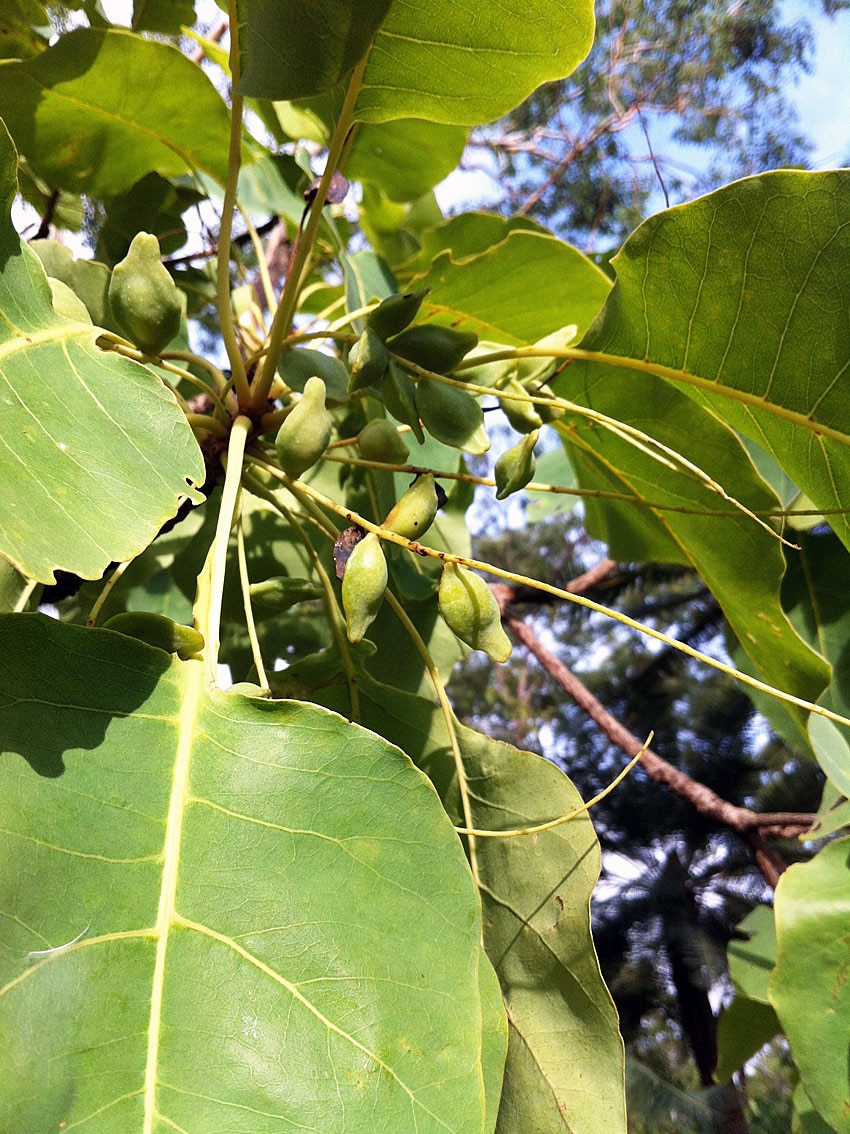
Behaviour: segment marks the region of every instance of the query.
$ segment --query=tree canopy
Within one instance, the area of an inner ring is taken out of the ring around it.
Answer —
[[[521,10],[414,1],[231,3],[221,27],[182,38],[190,4],[138,2],[131,29],[110,25],[98,7],[15,2],[3,15],[0,75],[0,476],[0,635],[4,671],[0,691],[0,1130],[267,1132],[301,1129],[603,1134],[626,1130],[624,1035],[604,975],[617,925],[589,919],[601,858],[591,799],[530,743],[521,721],[508,739],[459,721],[445,683],[469,652],[503,663],[515,642],[542,662],[618,752],[597,774],[622,808],[646,795],[626,773],[636,763],[752,852],[751,884],[776,891],[727,945],[735,998],[714,1052],[696,1051],[701,1081],[725,1096],[731,1129],[744,1118],[736,1090],[715,1084],[782,1032],[799,1076],[794,1121],[848,1131],[846,972],[850,716],[846,668],[850,411],[847,406],[850,173],[772,170],[646,220],[625,240],[608,273],[536,221],[475,211],[444,219],[432,190],[460,158],[470,128],[508,114],[543,84],[567,79],[592,48],[592,5],[532,0]],[[686,737],[665,735],[662,706],[612,692],[613,716],[516,611],[532,595],[545,595],[640,634],[655,652],[679,652],[732,721],[749,713],[740,686],[827,783],[816,819],[808,784],[781,813],[765,795],[727,784],[707,712]],[[555,550],[526,568],[474,554],[465,516],[478,486],[502,509],[524,488],[552,510],[581,499],[585,530],[610,556],[577,575]],[[670,894],[660,936],[683,1015],[705,1012],[705,987],[694,980],[682,873],[702,848],[670,846],[642,879],[648,933],[660,924],[651,902]],[[617,563],[657,572],[656,608],[626,610]],[[732,663],[711,652],[693,628],[700,615],[725,627]],[[783,841],[801,834],[809,853],[790,865]],[[729,921],[699,927],[721,949]],[[702,763],[700,783],[673,765],[687,757]],[[62,240],[86,231],[91,257]],[[492,476],[475,461],[498,449]],[[15,230],[25,202],[38,220]]]

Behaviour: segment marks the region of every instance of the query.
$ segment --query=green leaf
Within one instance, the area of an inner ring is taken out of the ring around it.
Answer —
[[[527,345],[569,324],[578,324],[579,334],[584,332],[598,313],[611,288],[607,277],[578,251],[537,226],[533,229],[497,217],[472,213],[454,218],[435,232],[429,233],[422,253],[423,258],[434,247],[446,247],[436,255],[424,273],[414,275],[407,285],[415,289],[427,287],[431,290],[423,306],[423,316],[430,314],[478,333],[480,337],[514,345]]]
[[[438,124],[418,119],[407,119],[375,125],[361,125],[357,130],[346,169],[347,177],[374,184],[393,202],[408,202],[417,199],[441,181],[457,167],[464,149],[468,132],[465,127]]]
[[[0,224],[0,400],[3,410],[0,437],[0,472],[5,490],[0,501],[0,551],[25,575],[50,584],[56,567],[97,579],[110,561],[131,559],[149,544],[165,520],[175,514],[180,496],[201,499],[192,486],[205,480],[203,460],[192,433],[172,394],[148,368],[96,347],[97,327],[65,320],[54,312],[47,278],[38,258],[15,234],[8,219],[15,185],[15,153],[7,134],[0,134],[0,211],[5,219]]]
[[[842,795],[850,797],[850,730],[827,719],[813,714],[809,722],[809,736],[820,766]]]
[[[771,907],[759,906],[739,923],[738,930],[748,936],[746,941],[732,939],[727,948],[730,977],[738,990],[751,1000],[765,1004],[769,1002],[768,983],[776,963],[777,949],[774,915]]]
[[[594,26],[592,4],[584,0],[530,0],[521,7],[490,6],[484,19],[480,5],[471,0],[395,0],[374,39],[356,109],[358,119],[368,122],[383,122],[392,119],[418,117],[440,122],[470,125],[494,120],[523,101],[536,88],[545,82],[565,77],[579,65],[591,46]]]
[[[669,382],[765,449],[818,509],[842,508],[850,494],[850,396],[846,376],[850,358],[850,335],[842,287],[850,269],[850,171],[815,173],[783,171],[739,181],[693,203],[657,215],[642,225],[613,260],[618,279],[601,317],[582,344],[586,349],[630,359],[646,374],[658,367],[662,378],[647,378],[639,384]],[[578,362],[569,371],[583,371],[594,385],[615,380],[631,388],[640,375],[591,362]],[[830,517],[837,534],[850,546],[850,521],[845,513]]]
[[[174,36],[179,35],[183,26],[191,26],[195,20],[194,0],[134,0],[133,9],[132,29],[137,32],[145,31]]]
[[[276,100],[298,99],[331,89],[371,48],[355,113],[360,121],[378,123],[394,119],[421,118],[441,123],[470,125],[490,121],[509,111],[542,83],[568,76],[588,53],[593,35],[592,5],[585,0],[558,1],[531,0],[520,9],[494,8],[482,20],[480,7],[470,1],[370,0],[354,9],[339,0],[322,0],[306,8],[289,0],[254,0],[247,5],[247,26],[241,30],[246,49],[240,90],[247,95]]]
[[[575,488],[578,484],[575,472],[563,449],[555,449],[541,455],[538,459],[534,478],[536,482],[564,488]],[[568,494],[535,492],[529,491],[526,518],[531,522],[538,522],[551,516],[571,511],[575,508],[578,497]]]
[[[348,311],[353,311],[378,299],[382,300],[399,291],[398,285],[389,267],[381,257],[370,251],[362,251],[351,254],[344,254],[341,259],[345,277],[346,307]],[[356,331],[360,334],[366,321],[358,318],[354,324]]]
[[[407,261],[419,251],[421,234],[436,225],[441,224],[444,219],[432,190],[414,201],[404,204],[390,201],[379,187],[367,182],[363,186],[362,199],[360,207],[360,224],[374,250],[384,258],[392,268]]]
[[[28,581],[16,571],[14,567],[4,559],[0,558],[0,612],[4,613],[13,611],[22,596]]]
[[[769,1005],[737,995],[730,1006],[722,1011],[718,1024],[718,1039],[719,1058],[715,1074],[718,1081],[725,1083],[779,1033],[780,1026],[774,1009]]]
[[[287,154],[265,154],[256,161],[242,168],[239,175],[238,198],[241,206],[250,213],[268,214],[284,217],[296,226],[301,222],[305,206],[304,197],[298,191],[299,185],[305,181],[303,172],[292,157]]]
[[[50,186],[98,196],[121,195],[151,170],[166,177],[201,170],[223,183],[226,178],[230,115],[222,99],[202,70],[174,47],[121,30],[87,28],[62,36],[54,46],[33,60],[0,63],[0,101],[4,119],[20,153]]]
[[[779,597],[786,564],[781,543],[753,519],[731,508],[729,501],[709,489],[688,470],[670,466],[667,454],[650,455],[645,442],[631,443],[616,427],[609,429],[575,412],[557,424],[582,488],[631,496],[636,503],[592,498],[585,500],[588,531],[608,544],[612,558],[683,563],[695,567],[712,591],[763,681],[814,702],[830,679],[828,665],[794,630]],[[666,383],[645,374],[574,362],[552,385],[556,393],[643,433],[685,457],[750,509],[763,512],[777,507],[776,497],[755,470],[735,433],[718,417]],[[790,709],[801,720],[800,710]]]
[[[242,73],[239,89],[243,94],[271,100],[292,100],[330,90],[366,53],[377,30],[392,4],[392,0],[361,0],[354,6],[346,0],[316,0],[308,5],[287,0],[245,0],[245,25],[240,28],[242,55]]]
[[[493,976],[482,959],[478,902],[458,840],[431,786],[396,747],[324,709],[211,692],[202,662],[186,662],[109,631],[84,629],[25,614],[0,618],[1,657],[15,650],[15,673],[4,677],[2,715],[3,906],[0,990],[0,1130],[26,1132],[96,1122],[99,1129],[127,1132],[176,1129],[195,1134],[224,1129],[254,1134],[290,1129],[485,1133],[494,1092],[504,1048],[504,1014],[497,1019]]]
[[[850,939],[850,840],[842,838],[827,845],[811,861],[792,865],[782,876],[776,891],[775,904],[778,946],[778,963],[768,993],[787,1037],[804,1089],[820,1116],[838,1132],[850,1131],[850,1085],[847,1074],[848,1048],[850,1044],[850,985],[847,980],[848,946]]]
[[[589,819],[585,816],[533,836],[476,840],[476,858],[481,877],[485,948],[498,974],[509,1015],[510,1038],[498,1127],[499,1134],[617,1134],[625,1129],[623,1050],[617,1027],[616,1013],[600,973],[590,933],[589,898],[599,872],[599,847]],[[511,829],[544,821],[573,811],[581,802],[575,788],[554,764],[458,725],[461,753],[469,783],[473,823],[484,829]],[[455,822],[463,824],[455,770],[442,714],[436,705],[375,681],[366,669],[358,676],[365,724],[402,747],[431,778]],[[329,704],[345,696],[328,688],[321,693]]]
[[[802,1085],[798,1085],[793,1096],[793,1112],[792,1134],[834,1134],[834,1128],[825,1122],[812,1105]]]

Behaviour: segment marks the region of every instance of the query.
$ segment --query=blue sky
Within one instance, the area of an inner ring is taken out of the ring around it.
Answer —
[[[812,19],[811,5],[794,0],[785,6],[790,18],[798,14],[807,16],[813,24],[816,40],[816,45],[813,74],[803,77],[791,91],[803,128],[816,144],[816,152],[813,156],[813,168],[821,169],[832,168],[850,162],[850,12],[845,11],[831,20],[824,18]]]

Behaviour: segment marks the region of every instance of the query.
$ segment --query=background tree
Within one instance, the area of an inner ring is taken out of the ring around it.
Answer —
[[[597,35],[589,57],[568,79],[545,85],[498,124],[473,132],[472,144],[496,154],[504,211],[535,218],[581,246],[605,249],[620,242],[643,218],[651,200],[675,204],[738,177],[785,166],[806,166],[812,146],[798,120],[790,93],[796,78],[810,69],[814,55],[810,22],[801,16],[791,19],[777,0],[735,3],[716,0],[700,5],[674,0],[604,0],[596,5]],[[829,18],[847,7],[845,0],[812,0],[811,7]]]

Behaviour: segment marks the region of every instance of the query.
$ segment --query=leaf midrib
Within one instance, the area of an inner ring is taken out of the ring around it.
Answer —
[[[156,1111],[156,1095],[161,1023],[169,932],[175,923],[175,904],[182,843],[183,824],[189,792],[189,780],[204,679],[204,667],[201,661],[183,662],[186,667],[187,688],[181,711],[180,726],[163,849],[163,872],[155,931],[156,951],[152,981],[147,1053],[144,1080],[144,1113],[143,1134],[152,1134]]]

